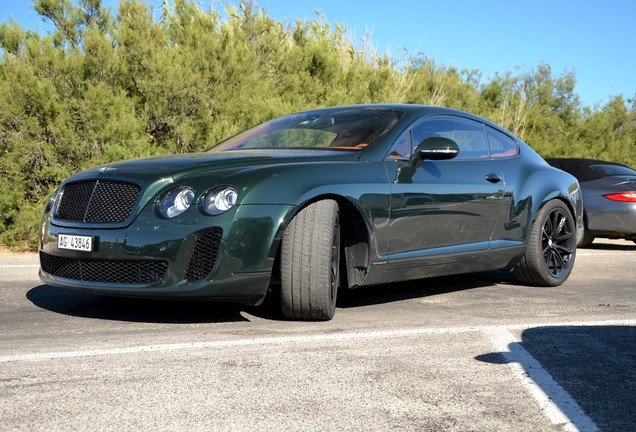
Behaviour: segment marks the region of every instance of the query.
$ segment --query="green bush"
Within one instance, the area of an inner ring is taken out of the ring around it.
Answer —
[[[547,64],[519,74],[503,73],[482,84],[480,71],[462,71],[438,64],[422,55],[393,59],[378,53],[366,38],[361,45],[353,42],[343,26],[332,27],[321,15],[310,21],[279,23],[251,3],[242,3],[239,8],[227,6],[220,11],[204,11],[194,0],[165,1],[162,17],[157,20],[146,3],[136,0],[121,0],[117,12],[103,8],[100,0],[35,0],[35,10],[55,26],[51,34],[42,35],[23,29],[13,22],[0,25],[0,242],[14,248],[36,248],[40,213],[52,191],[65,177],[91,166],[124,159],[203,150],[249,126],[289,112],[329,105],[381,102],[399,102],[443,105],[477,113],[515,132],[545,156],[583,156],[604,158],[636,165],[636,129],[634,101],[618,96],[602,107],[583,108],[574,90],[575,76],[571,72],[555,78]]]

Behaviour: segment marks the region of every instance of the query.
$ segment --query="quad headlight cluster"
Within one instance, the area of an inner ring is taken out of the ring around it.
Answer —
[[[158,214],[167,219],[173,218],[182,214],[196,202],[196,194],[193,188],[189,186],[179,186],[169,190],[163,194],[157,202],[156,207]],[[210,215],[218,215],[224,213],[236,204],[238,197],[238,192],[233,186],[221,186],[205,192],[198,201],[201,212]]]
[[[200,207],[201,211],[210,215],[218,215],[230,209],[236,204],[238,197],[238,192],[232,187],[220,187],[208,191],[202,198],[200,202]]]

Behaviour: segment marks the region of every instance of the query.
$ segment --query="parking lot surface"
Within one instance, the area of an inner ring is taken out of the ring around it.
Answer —
[[[284,321],[274,302],[257,308],[226,304],[149,301],[99,297],[43,285],[37,277],[37,255],[0,253],[0,430],[277,430],[366,431],[370,430],[431,431],[630,431],[636,423],[636,283],[636,244],[623,241],[596,241],[592,248],[579,250],[573,274],[563,287],[539,288],[519,285],[509,272],[493,272],[432,279],[340,293],[336,317],[326,324]]]

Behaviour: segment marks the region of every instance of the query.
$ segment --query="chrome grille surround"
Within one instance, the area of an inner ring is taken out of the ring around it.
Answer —
[[[141,187],[134,183],[116,180],[92,179],[94,180],[83,180],[67,184],[61,192],[55,213],[55,218],[64,221],[92,223],[120,223],[126,221],[132,212],[141,192]]]

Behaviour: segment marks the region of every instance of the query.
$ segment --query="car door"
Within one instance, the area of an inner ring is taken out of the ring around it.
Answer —
[[[489,155],[487,140],[483,125],[477,121],[455,116],[436,116],[418,121],[397,140],[386,161],[389,176],[392,180],[391,187],[389,226],[387,244],[389,269],[399,269],[426,265],[445,264],[473,258],[486,252],[498,217],[503,193],[501,189],[502,175]],[[454,141],[459,148],[458,156],[448,160],[419,160],[414,154],[418,144],[431,137],[440,137]]]

